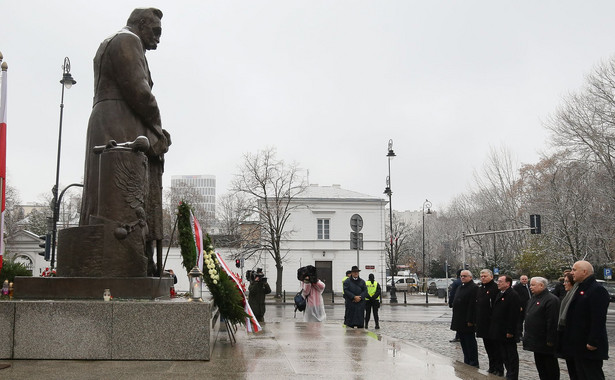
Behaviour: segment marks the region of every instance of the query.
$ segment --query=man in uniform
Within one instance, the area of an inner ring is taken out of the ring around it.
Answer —
[[[374,279],[374,274],[370,273],[366,282],[367,289],[368,295],[366,298],[365,321],[365,328],[368,328],[370,317],[371,311],[373,310],[374,319],[375,323],[375,329],[379,329],[379,318],[378,311],[380,304],[381,288],[379,284]]]

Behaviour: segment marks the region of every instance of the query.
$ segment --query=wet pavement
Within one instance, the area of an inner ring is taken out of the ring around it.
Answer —
[[[388,305],[386,298],[380,310],[380,330],[374,330],[373,321],[369,329],[349,329],[342,326],[344,307],[340,299],[326,305],[327,321],[323,323],[303,323],[301,312],[294,316],[292,303],[281,304],[272,300],[268,303],[263,333],[249,334],[240,326],[236,334],[237,344],[231,345],[227,332],[221,332],[210,362],[172,361],[51,361],[29,360],[0,361],[12,365],[7,369],[0,370],[0,379],[162,379],[182,377],[228,379],[288,379],[298,376],[309,379],[330,379],[347,378],[360,379],[405,378],[439,380],[458,379],[502,379],[460,362],[463,357],[459,344],[448,342],[455,334],[449,330],[451,311],[441,299],[430,299],[429,307],[424,305],[424,296],[406,304]],[[520,365],[520,379],[538,380],[532,353],[524,351],[519,345]],[[615,305],[611,305],[607,322],[611,347],[615,341]],[[611,360],[604,363],[605,377],[615,379],[615,366]],[[479,338],[479,362],[487,364],[487,358]],[[566,365],[560,362],[562,379],[567,378]]]

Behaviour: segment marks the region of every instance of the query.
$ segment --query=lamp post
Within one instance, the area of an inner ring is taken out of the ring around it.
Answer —
[[[388,176],[386,179],[386,187],[384,192],[389,198],[390,234],[389,238],[390,242],[390,261],[391,282],[390,299],[390,303],[397,303],[396,291],[393,265],[395,260],[394,261],[393,240],[393,221],[392,202],[391,200],[392,196],[391,183],[390,179],[391,175],[391,161],[396,155],[393,150],[393,142],[391,138],[388,143],[388,151],[387,155],[388,159]]]
[[[70,61],[68,57],[65,57],[63,65],[63,75],[60,82],[62,85],[60,111],[59,132],[58,143],[57,158],[56,177],[55,184],[52,190],[53,196],[53,217],[51,251],[51,261],[50,266],[53,270],[55,263],[56,238],[57,236],[57,225],[59,218],[59,210],[60,206],[58,200],[59,177],[60,169],[61,146],[62,134],[63,109],[64,107],[64,94],[65,88],[70,89],[76,82],[70,73]]]
[[[430,303],[428,299],[429,290],[427,284],[426,272],[425,259],[426,256],[425,251],[425,208],[427,205],[427,214],[432,214],[430,209],[432,205],[427,199],[423,204],[422,211],[422,247],[423,269],[423,281],[425,288],[425,290],[426,304]]]

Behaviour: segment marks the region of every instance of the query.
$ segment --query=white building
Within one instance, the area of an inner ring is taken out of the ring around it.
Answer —
[[[49,266],[49,262],[45,261],[43,256],[38,254],[45,249],[38,246],[43,242],[38,236],[31,232],[26,230],[21,230],[7,238],[4,259],[11,259],[23,264],[30,270],[31,270],[34,277],[40,276],[44,269]]]
[[[343,189],[339,185],[327,186],[311,185],[293,200],[293,206],[297,206],[292,211],[286,226],[286,231],[293,231],[282,244],[282,255],[285,255],[283,275],[283,290],[289,293],[298,291],[300,285],[296,277],[298,268],[308,265],[314,265],[318,270],[319,278],[326,282],[326,292],[342,293],[342,279],[351,267],[358,264],[361,270],[361,277],[367,279],[369,273],[374,273],[378,281],[383,282],[385,277],[384,228],[385,217],[384,208],[387,202],[383,199]],[[263,268],[273,289],[277,277],[275,263],[268,252],[262,252],[245,261],[244,271],[250,269]],[[363,238],[363,250],[357,251],[350,248],[351,218],[354,214],[360,215],[363,221],[363,227],[361,231]]]
[[[176,194],[190,194],[193,208],[198,212],[202,209],[205,213],[205,220],[200,220],[204,216],[196,215],[202,223],[206,222],[206,224],[209,228],[213,227],[213,223],[215,219],[216,193],[216,177],[213,175],[177,175],[171,177],[171,191]]]

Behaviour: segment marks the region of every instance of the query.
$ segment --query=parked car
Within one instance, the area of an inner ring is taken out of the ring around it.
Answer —
[[[437,295],[438,293],[443,294],[440,290],[447,292],[449,287],[452,283],[454,279],[452,278],[448,278],[448,280],[445,278],[430,278],[432,279],[428,279],[428,292],[431,294]]]
[[[416,277],[396,276],[394,278],[395,283],[396,291],[402,291],[411,293],[418,292],[418,280]],[[391,288],[391,277],[387,277],[386,291],[389,292]]]
[[[615,302],[615,284],[603,282],[602,284],[607,290],[609,294],[609,297],[611,302]]]

